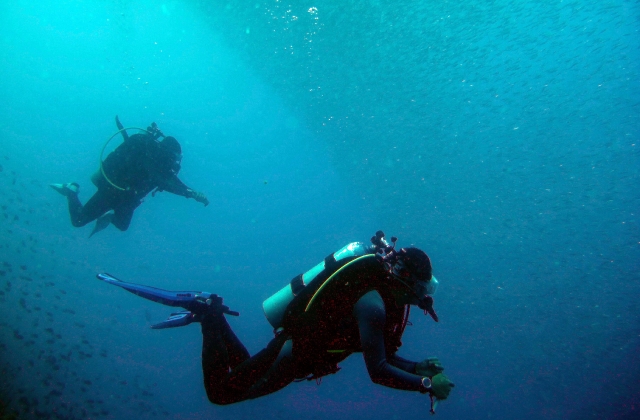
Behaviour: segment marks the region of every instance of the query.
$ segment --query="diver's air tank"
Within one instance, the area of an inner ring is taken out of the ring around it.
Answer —
[[[326,270],[331,270],[327,277],[348,261],[339,262],[343,260],[351,259],[375,252],[375,247],[371,245],[367,246],[363,243],[359,242],[354,242],[347,245],[329,256],[324,260],[306,272],[297,276],[288,284],[276,293],[263,302],[263,309],[267,319],[274,329],[281,327],[287,306],[297,295],[307,285],[321,273]]]

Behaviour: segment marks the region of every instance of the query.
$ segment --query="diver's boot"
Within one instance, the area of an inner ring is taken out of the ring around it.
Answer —
[[[203,299],[198,299],[198,303],[196,307],[191,311],[199,315],[203,318],[206,317],[218,317],[229,311],[229,307],[223,304],[223,298],[215,294],[210,294],[207,298]]]
[[[206,293],[206,296],[200,296],[189,306],[189,310],[185,311],[175,312],[170,315],[168,319],[162,322],[152,325],[151,329],[161,329],[185,326],[195,322],[201,322],[203,330],[209,330],[214,325],[219,325],[226,324],[224,314],[239,316],[238,312],[230,310],[228,306],[222,304],[222,298],[217,295]]]
[[[201,323],[201,327],[203,334],[214,332],[218,335],[227,323],[223,311],[221,302],[223,301],[219,297],[219,304],[210,305],[209,307],[201,312],[199,310],[195,315],[195,321]]]
[[[105,229],[111,222],[114,214],[112,212],[108,212],[98,218],[96,221],[94,228],[89,236],[90,237],[99,232]]]
[[[229,307],[223,304],[223,298],[215,294],[211,294],[206,300],[199,303],[197,307],[192,309],[192,311],[196,316],[195,322],[201,322],[203,325],[212,323],[217,324],[221,322],[226,323],[224,314],[227,314],[236,316],[240,313],[233,311],[231,311]]]
[[[62,195],[66,197],[68,197],[72,195],[77,195],[79,191],[79,184],[75,183],[67,183],[65,184],[49,184],[51,185],[49,186]]]

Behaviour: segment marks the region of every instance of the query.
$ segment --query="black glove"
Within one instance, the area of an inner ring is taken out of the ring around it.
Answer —
[[[442,372],[444,368],[439,361],[439,359],[435,357],[430,357],[416,364],[415,370],[417,375],[423,376],[431,378]]]
[[[436,375],[431,379],[432,383],[431,387],[432,393],[438,400],[446,400],[452,388],[456,385],[448,379],[445,375],[440,373]]]

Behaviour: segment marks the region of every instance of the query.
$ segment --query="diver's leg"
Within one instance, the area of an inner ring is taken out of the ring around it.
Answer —
[[[273,393],[287,386],[297,378],[305,377],[309,372],[302,371],[292,356],[292,340],[288,339],[282,346],[276,359],[267,371],[248,391],[246,397],[248,399],[252,399]],[[271,341],[274,343],[277,338]]]
[[[96,219],[111,209],[111,201],[109,195],[108,195],[102,191],[98,190],[83,207],[77,194],[71,194],[67,196],[71,221],[72,225],[76,227],[81,227]]]
[[[217,404],[227,404],[226,392],[221,385],[222,380],[228,375],[230,367],[229,355],[222,331],[228,325],[223,315],[217,316],[206,315],[201,322],[201,328],[203,337],[202,354],[202,364],[204,384],[207,395],[210,401]]]
[[[249,359],[250,355],[246,348],[239,339],[230,327],[224,318],[224,324],[221,330],[222,337],[225,343],[229,359],[229,365],[230,369],[235,369],[240,364]]]
[[[208,315],[202,321],[203,344],[202,355],[202,363],[205,389],[209,400],[213,403],[221,405],[231,404],[277,391],[292,381],[296,377],[292,375],[290,380],[275,387],[266,387],[264,379],[265,375],[277,368],[273,365],[277,360],[286,339],[285,337],[277,337],[264,349],[251,358],[243,345],[233,332],[223,316],[219,314],[214,316]]]
[[[132,219],[133,214],[135,210],[141,203],[141,201],[137,199],[131,199],[119,205],[114,208],[114,214],[110,222],[117,228],[122,231],[126,231],[128,228]]]
[[[249,359],[246,360],[231,371],[225,380],[226,385],[243,394],[242,399],[254,398],[252,389],[263,385],[264,379],[273,371],[278,369],[278,365],[284,354],[283,349],[287,348],[287,336],[280,336],[271,340],[265,348]],[[282,387],[263,393],[266,394],[276,391]]]

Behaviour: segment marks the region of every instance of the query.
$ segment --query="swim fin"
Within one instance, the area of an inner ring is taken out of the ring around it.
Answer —
[[[89,238],[93,236],[95,234],[105,229],[111,222],[113,216],[113,212],[108,212],[97,219],[94,227],[90,235],[89,234]]]
[[[122,281],[107,273],[99,273],[97,278],[108,283],[122,288],[132,293],[149,300],[165,305],[175,307],[182,307],[188,311],[184,312],[172,313],[168,320],[151,327],[157,329],[167,328],[187,325],[192,322],[198,322],[204,313],[212,309],[218,310],[222,313],[234,316],[239,316],[238,312],[230,310],[228,306],[222,304],[222,298],[214,294],[198,291],[170,291],[149,286],[126,282]]]
[[[180,311],[182,312],[172,313],[167,320],[151,326],[152,329],[163,329],[168,328],[179,327],[188,325],[193,322],[200,322],[203,316],[187,311]]]
[[[79,192],[79,184],[72,182],[73,183],[59,184],[50,184],[49,186],[62,195],[68,197],[73,195],[77,195]]]

